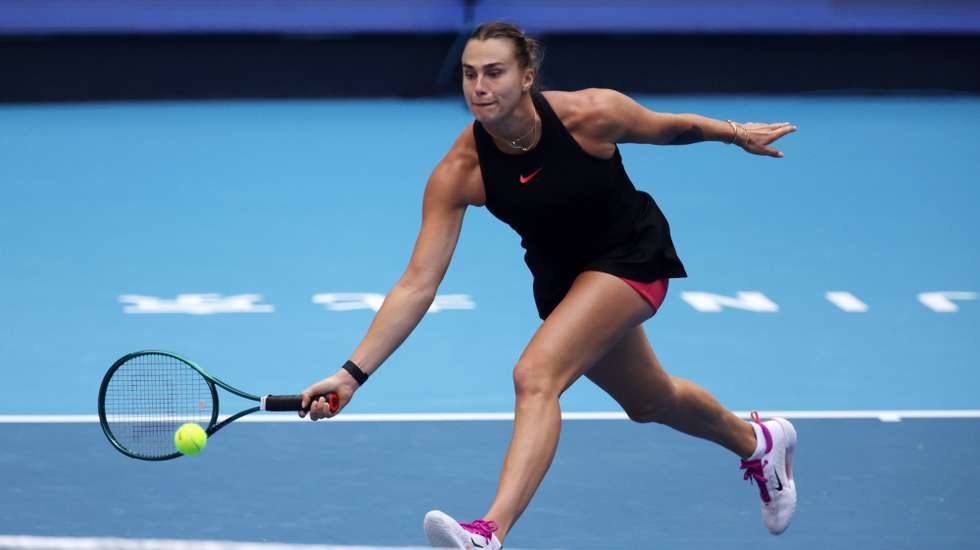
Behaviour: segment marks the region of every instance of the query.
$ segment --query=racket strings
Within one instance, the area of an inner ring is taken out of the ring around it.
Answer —
[[[176,358],[160,354],[149,354],[133,357],[118,368],[109,380],[104,400],[106,418],[110,431],[118,443],[134,454],[152,458],[168,456],[175,453],[174,434],[178,427],[187,422],[195,422],[205,427],[209,425],[215,405],[209,383],[193,368]]]

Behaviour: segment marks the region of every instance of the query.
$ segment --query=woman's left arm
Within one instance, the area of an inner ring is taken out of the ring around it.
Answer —
[[[775,124],[753,123],[742,124],[732,121],[721,121],[694,114],[678,114],[655,112],[647,109],[627,96],[615,90],[603,89],[588,90],[596,122],[595,126],[601,134],[601,138],[614,143],[640,143],[662,145],[684,145],[708,141],[718,141],[735,144],[751,153],[782,158],[783,152],[768,146],[786,134],[796,131],[796,127],[788,122]]]

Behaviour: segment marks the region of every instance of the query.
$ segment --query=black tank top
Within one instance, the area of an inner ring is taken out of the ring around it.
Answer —
[[[534,92],[532,99],[542,122],[542,135],[537,145],[527,153],[512,155],[500,151],[479,121],[474,121],[473,130],[485,189],[486,207],[494,216],[511,226],[522,237],[521,246],[526,249],[525,261],[534,277],[534,296],[540,318],[545,319],[566,294],[576,276],[584,270],[596,270],[643,282],[688,276],[674,248],[666,218],[649,194],[635,188],[625,171],[618,146],[610,159],[600,159],[585,152],[556,115],[543,95]]]

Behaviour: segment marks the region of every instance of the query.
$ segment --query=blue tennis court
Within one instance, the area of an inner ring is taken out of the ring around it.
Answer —
[[[538,324],[518,237],[483,209],[468,210],[460,243],[433,310],[344,412],[347,418],[313,424],[271,414],[236,424],[216,435],[202,455],[159,464],[128,460],[109,446],[94,417],[100,378],[115,358],[137,349],[168,349],[192,358],[210,372],[249,392],[294,393],[337,368],[361,339],[382,299],[402,272],[419,229],[422,192],[427,175],[471,117],[458,100],[364,100],[154,102],[0,106],[0,285],[4,321],[0,342],[6,397],[0,405],[4,481],[0,503],[0,548],[75,548],[88,539],[104,546],[110,538],[208,540],[229,548],[252,543],[378,547],[423,547],[422,515],[435,507],[461,517],[478,517],[491,500],[511,427],[513,366]],[[794,524],[777,539],[760,524],[757,489],[742,480],[737,459],[720,448],[658,426],[630,423],[601,391],[582,379],[562,397],[566,420],[555,461],[538,494],[508,539],[507,548],[974,548],[980,529],[973,519],[980,488],[980,368],[980,256],[976,254],[980,101],[973,97],[640,96],[649,109],[747,121],[792,122],[801,129],[781,141],[785,159],[758,158],[718,143],[678,147],[622,146],[625,165],[637,187],[652,194],[663,209],[690,278],[673,280],[664,307],[644,328],[667,371],[700,383],[733,411],[781,411],[795,419],[800,438],[796,467],[800,499]],[[235,413],[241,404],[229,399],[221,412]]]

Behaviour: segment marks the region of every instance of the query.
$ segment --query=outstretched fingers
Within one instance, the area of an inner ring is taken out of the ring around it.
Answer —
[[[744,125],[749,131],[750,137],[749,142],[745,148],[749,151],[757,154],[770,156],[778,158],[782,158],[785,155],[777,149],[767,146],[782,137],[797,130],[796,126],[788,122],[771,124],[765,123],[748,122]]]
[[[770,131],[770,135],[764,143],[764,145],[768,145],[788,134],[796,131],[796,127],[787,123],[777,125]],[[771,155],[781,159],[784,156],[782,152],[773,148],[766,147],[766,152]]]

